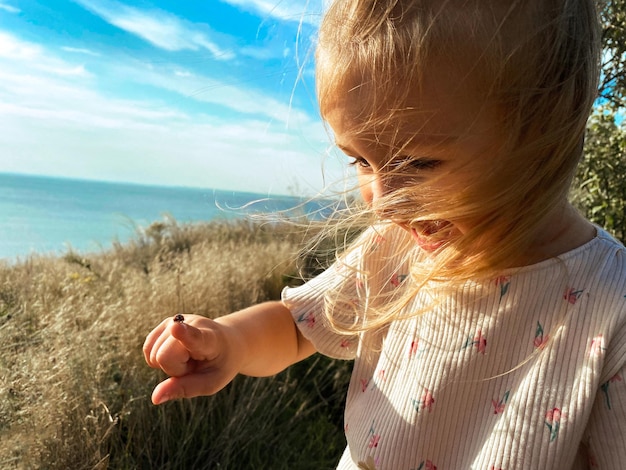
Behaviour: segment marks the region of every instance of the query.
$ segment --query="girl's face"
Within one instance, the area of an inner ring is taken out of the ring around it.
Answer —
[[[478,219],[460,214],[448,219],[426,219],[413,217],[409,210],[396,210],[393,203],[378,204],[389,195],[399,194],[398,190],[415,187],[415,193],[443,195],[443,201],[462,200],[462,194],[488,170],[499,143],[496,111],[473,98],[470,87],[459,85],[458,74],[441,67],[431,67],[419,87],[414,87],[402,104],[402,109],[384,129],[373,129],[363,132],[363,115],[368,115],[368,91],[366,86],[355,87],[337,97],[323,115],[334,131],[336,144],[345,154],[354,159],[360,191],[364,200],[384,219],[389,219],[410,232],[423,249],[433,251],[474,227]],[[451,207],[439,207],[439,211],[454,213]],[[418,194],[414,206],[420,204]],[[427,204],[435,201],[420,201]]]

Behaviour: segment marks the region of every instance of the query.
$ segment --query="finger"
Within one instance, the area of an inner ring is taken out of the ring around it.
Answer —
[[[217,370],[201,372],[180,377],[171,377],[165,380],[156,386],[152,394],[152,400],[153,404],[158,405],[166,402],[172,400],[184,398],[191,398],[199,396],[207,396],[215,394],[227,385],[234,377],[234,375],[229,376],[221,373]]]
[[[203,319],[203,328],[200,329],[188,323],[176,323],[171,326],[171,335],[175,338],[188,350],[191,358],[200,361],[211,361],[215,359],[218,354],[220,348],[218,331],[219,331],[220,325],[208,319]]]
[[[160,338],[164,338],[155,353],[155,362],[161,370],[170,376],[181,376],[193,372],[196,366],[194,361],[190,361],[191,357],[189,352],[179,340],[170,335],[164,335]]]
[[[150,353],[150,361],[155,368],[162,368],[162,359],[166,356],[168,349],[164,349],[166,343],[172,339],[171,333],[169,329],[169,323],[167,323],[162,330],[160,335],[156,339],[153,344]]]
[[[170,340],[173,336],[173,330],[184,329],[189,326],[185,323],[180,323],[168,318],[157,328],[160,333],[153,342],[149,357],[149,362],[156,368],[160,368],[166,371],[167,365],[173,366],[177,363],[189,360],[189,354],[187,348],[175,348],[172,351],[172,346],[176,346]],[[170,354],[174,354],[177,358],[169,358]],[[178,357],[182,355],[184,357]]]
[[[144,358],[150,367],[158,368],[158,365],[154,362],[154,358],[152,356],[152,352],[154,349],[157,341],[165,329],[167,324],[168,320],[164,320],[155,328],[148,334],[144,342],[142,350],[143,350]]]

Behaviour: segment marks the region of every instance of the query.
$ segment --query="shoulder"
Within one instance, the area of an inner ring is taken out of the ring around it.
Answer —
[[[626,294],[626,249],[623,244],[601,228],[597,228],[598,234],[592,241],[580,248],[571,252],[563,259],[568,270],[569,277],[589,286],[588,292],[592,292],[597,296],[609,300],[615,300],[620,305],[619,299],[623,299]]]
[[[598,307],[610,307],[603,310],[619,323],[626,324],[626,249],[623,244],[602,229],[598,229],[598,234],[596,242],[585,256],[580,266],[584,279],[593,287],[594,293],[599,302]]]
[[[601,339],[606,340],[606,353],[603,374],[605,378],[611,377],[626,365],[626,249],[623,244],[599,227],[597,241],[588,255],[590,267],[587,279],[593,290],[592,294],[595,298],[593,311],[586,313],[593,315],[596,323],[601,323],[605,327],[606,337]]]
[[[626,251],[624,244],[618,240],[601,227],[596,226],[597,234],[596,238],[600,243],[601,247],[616,254],[624,255]]]
[[[624,271],[626,250],[624,244],[615,238],[602,228],[597,227],[597,235],[596,240],[598,241],[596,251],[605,253],[612,262],[612,266],[615,268],[621,267]]]

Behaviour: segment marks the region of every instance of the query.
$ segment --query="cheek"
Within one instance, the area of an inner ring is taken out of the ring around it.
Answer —
[[[392,176],[386,175],[383,179],[379,176],[369,173],[358,175],[359,190],[363,199],[368,205],[372,205],[374,201],[378,198],[389,195],[398,190],[417,184],[418,180],[413,176],[394,175]]]
[[[359,175],[358,178],[359,189],[361,194],[362,199],[369,205],[371,205],[373,201],[374,197],[373,184],[371,175]]]

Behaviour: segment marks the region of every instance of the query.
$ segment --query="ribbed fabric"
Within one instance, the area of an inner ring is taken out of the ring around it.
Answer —
[[[378,270],[382,285],[363,286],[354,272],[336,265],[301,287],[284,289],[283,299],[304,335],[311,340],[319,352],[328,356],[355,360],[346,403],[345,427],[348,446],[337,468],[344,469],[436,470],[626,469],[626,252],[624,247],[599,228],[597,237],[580,248],[539,264],[505,272],[492,282],[467,283],[454,292],[434,293],[437,302],[432,302],[433,289],[418,293],[401,314],[426,310],[424,314],[393,322],[374,349],[366,351],[364,338],[337,335],[328,325],[323,310],[326,292],[335,288],[352,289],[358,305],[366,305],[368,293],[409,288],[409,282],[398,283],[408,271],[405,254],[394,253],[394,237],[403,237],[400,230],[387,229],[383,238],[373,230],[364,236],[375,238],[376,249],[367,249],[367,255],[355,254],[346,262]]]

